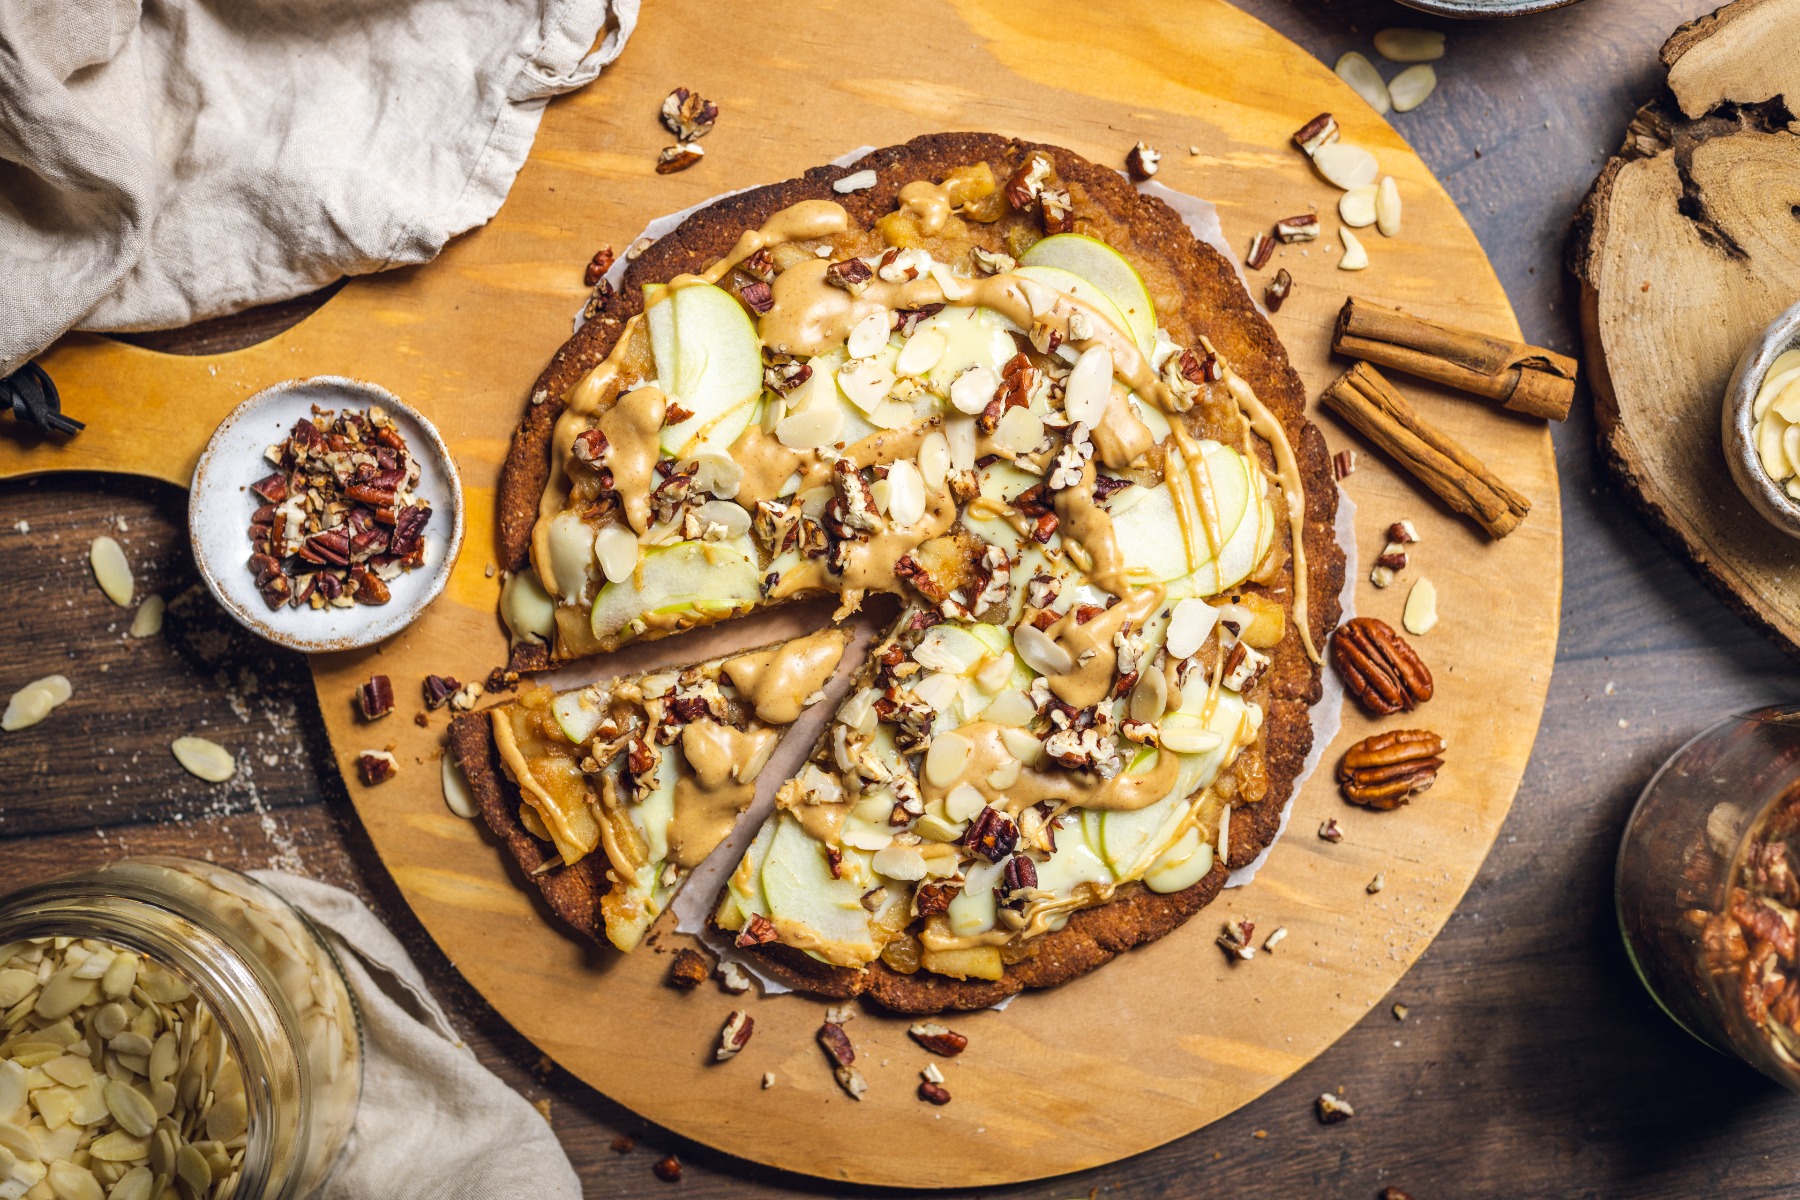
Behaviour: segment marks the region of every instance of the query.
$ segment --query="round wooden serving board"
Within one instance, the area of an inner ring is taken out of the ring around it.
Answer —
[[[910,5],[749,6],[666,0],[647,13],[628,51],[597,85],[550,106],[530,160],[498,217],[427,267],[355,280],[316,314],[271,342],[225,356],[174,359],[95,338],[70,338],[44,360],[88,430],[63,447],[0,445],[0,474],[107,467],[184,482],[209,429],[241,397],[285,377],[329,371],[378,381],[429,414],[457,454],[467,490],[467,543],[446,593],[411,631],[375,650],[313,659],[316,686],[333,745],[371,839],[426,928],[494,1007],[557,1062],[645,1117],[727,1152],[800,1173],[913,1188],[1003,1183],[1102,1165],[1190,1132],[1265,1092],[1321,1052],[1381,999],[1441,928],[1494,841],[1530,754],[1557,645],[1562,545],[1557,478],[1545,427],[1403,382],[1422,414],[1468,446],[1536,505],[1522,529],[1497,544],[1448,514],[1330,418],[1320,419],[1334,448],[1358,448],[1362,466],[1348,481],[1365,561],[1392,520],[1414,518],[1423,536],[1412,570],[1440,587],[1442,624],[1417,644],[1437,675],[1438,695],[1417,719],[1447,737],[1450,765],[1429,795],[1390,815],[1352,809],[1337,798],[1329,772],[1342,748],[1372,727],[1353,712],[1261,875],[1174,934],[1066,987],[952,1021],[971,1048],[943,1066],[954,1103],[935,1109],[913,1095],[925,1057],[905,1036],[906,1022],[865,1012],[850,1029],[871,1088],[861,1104],[839,1092],[813,1039],[822,1005],[794,996],[751,1000],[756,1037],[734,1062],[711,1065],[711,1046],[734,1000],[710,985],[682,994],[664,985],[674,933],[626,958],[577,941],[555,926],[478,826],[449,814],[438,792],[443,716],[418,729],[408,704],[425,672],[480,679],[505,655],[490,570],[494,481],[529,384],[569,331],[587,258],[604,243],[622,248],[650,219],[721,191],[789,177],[860,144],[883,145],[936,129],[992,130],[1065,145],[1112,164],[1140,137],[1164,150],[1163,183],[1215,201],[1232,245],[1311,205],[1331,216],[1338,193],[1315,177],[1288,137],[1320,110],[1335,112],[1348,139],[1374,150],[1406,195],[1404,236],[1368,239],[1373,267],[1355,276],[1336,271],[1335,236],[1278,254],[1297,284],[1275,323],[1312,395],[1334,376],[1328,333],[1345,291],[1510,337],[1518,328],[1499,283],[1451,201],[1398,136],[1314,58],[1220,0],[1134,0],[1083,10],[1079,24],[1037,0],[922,0]],[[671,177],[653,175],[660,98],[680,84],[718,101],[722,115],[700,166]],[[1232,966],[1212,943],[1230,913],[1290,933],[1278,950]],[[354,719],[352,689],[375,670],[393,677],[402,711],[373,727]],[[403,766],[394,782],[364,789],[351,769],[358,750],[392,744]],[[1405,590],[1362,587],[1359,607],[1397,624]],[[1313,836],[1327,816],[1347,831],[1337,846]]]
[[[1774,318],[1800,299],[1800,54],[1800,0],[1742,0],[1676,31],[1661,51],[1670,91],[1635,114],[1620,153],[1607,163],[1583,206],[1571,245],[1571,265],[1581,284],[1581,310],[1601,447],[1620,484],[1733,607],[1800,652],[1800,588],[1794,579],[1800,544],[1763,520],[1737,489],[1727,470],[1720,434],[1720,410],[1727,383],[1743,350]]]

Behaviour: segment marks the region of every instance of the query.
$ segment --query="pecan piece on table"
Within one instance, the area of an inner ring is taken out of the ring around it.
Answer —
[[[1397,730],[1374,735],[1356,744],[1345,755],[1338,768],[1338,780],[1345,799],[1355,804],[1382,811],[1392,810],[1406,803],[1412,795],[1430,788],[1443,764],[1444,740],[1438,735],[1426,730]]]
[[[1341,626],[1332,637],[1332,660],[1350,693],[1365,710],[1376,715],[1389,715],[1412,708],[1433,698],[1434,686],[1431,673],[1408,642],[1393,628],[1375,617],[1356,617]]]
[[[684,948],[677,951],[671,964],[668,981],[671,986],[683,989],[694,989],[708,977],[709,970],[706,958],[698,952],[691,949]]]
[[[959,1054],[967,1047],[968,1041],[966,1036],[935,1022],[915,1022],[908,1028],[908,1035],[918,1044],[932,1053],[944,1057],[953,1057]]]

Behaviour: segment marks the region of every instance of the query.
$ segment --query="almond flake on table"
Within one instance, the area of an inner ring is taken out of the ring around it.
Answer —
[[[182,767],[196,777],[211,783],[222,783],[232,778],[238,769],[236,759],[226,748],[208,739],[195,736],[183,736],[171,742],[171,751]]]
[[[134,639],[143,639],[155,636],[161,631],[167,602],[159,595],[147,596],[137,607],[128,631],[130,637]]]
[[[1437,85],[1437,76],[1434,68],[1427,63],[1420,63],[1399,73],[1388,86],[1394,111],[1405,113],[1416,109],[1431,95]]]
[[[1376,50],[1386,60],[1397,63],[1421,63],[1441,59],[1445,54],[1446,36],[1440,31],[1402,27],[1385,29],[1377,32],[1373,39]]]
[[[13,694],[0,718],[0,731],[11,732],[27,728],[40,722],[52,711],[72,695],[72,688],[65,676],[55,674],[32,681]]]
[[[1369,257],[1359,238],[1347,228],[1340,228],[1340,236],[1344,244],[1344,251],[1338,263],[1339,270],[1356,271],[1366,269],[1369,265]]]
[[[103,535],[94,539],[90,546],[89,560],[97,582],[103,591],[114,604],[124,608],[130,605],[134,590],[134,580],[130,565],[120,544],[110,536]]]
[[[1388,88],[1373,65],[1363,54],[1353,51],[1341,55],[1334,68],[1334,72],[1373,107],[1378,115],[1385,115],[1393,107]]]

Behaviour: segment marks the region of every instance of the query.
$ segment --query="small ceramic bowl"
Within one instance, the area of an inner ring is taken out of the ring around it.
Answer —
[[[1792,498],[1763,468],[1756,446],[1753,405],[1775,359],[1788,350],[1800,349],[1800,303],[1796,303],[1768,326],[1744,351],[1726,389],[1721,414],[1721,430],[1726,462],[1739,489],[1756,510],[1779,529],[1800,538],[1800,502]]]
[[[216,599],[240,624],[270,641],[310,654],[370,646],[402,631],[443,591],[465,532],[460,480],[455,463],[438,432],[422,415],[379,386],[345,377],[317,376],[278,383],[248,398],[220,424],[201,455],[190,486],[189,531],[196,566]],[[424,532],[425,564],[387,581],[392,598],[384,605],[357,604],[346,608],[285,607],[269,610],[246,563],[253,553],[247,527],[259,502],[249,487],[272,471],[264,450],[286,438],[298,419],[312,416],[312,409],[364,409],[377,404],[391,416],[421,470],[415,494],[429,502],[432,514]]]

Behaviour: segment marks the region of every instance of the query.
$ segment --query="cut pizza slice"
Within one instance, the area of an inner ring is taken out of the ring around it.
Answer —
[[[756,782],[788,725],[821,696],[850,639],[844,630],[828,630],[680,669],[664,669],[557,693],[542,685],[528,685],[511,701],[455,720],[451,741],[488,825],[541,888],[554,911],[577,928],[626,952],[634,948],[690,872],[724,839],[755,796]]]

